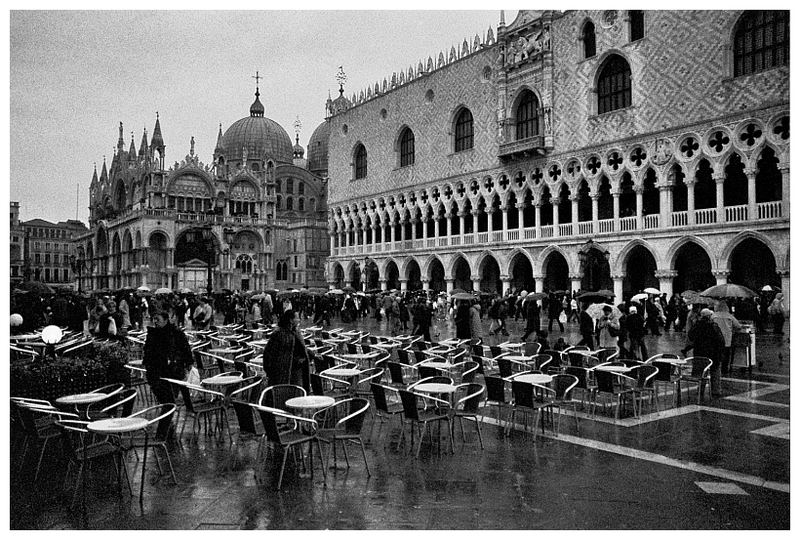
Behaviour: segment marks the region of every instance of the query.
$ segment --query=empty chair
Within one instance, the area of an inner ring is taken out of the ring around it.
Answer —
[[[543,354],[534,354],[530,361],[528,363],[532,368],[544,372],[549,372],[549,366],[552,361],[552,357],[548,354],[541,353]]]
[[[286,401],[292,398],[306,396],[307,394],[304,388],[295,385],[287,384],[279,384],[267,387],[262,392],[258,400],[259,405],[282,410],[286,410]]]
[[[410,357],[410,350],[403,348],[398,348],[397,351],[398,361],[403,364],[407,364],[409,365],[413,364]]]
[[[453,417],[458,420],[461,432],[462,441],[466,442],[463,421],[465,418],[474,421],[481,448],[484,448],[478,415],[480,414],[480,404],[485,391],[484,386],[480,384],[471,382],[458,385],[456,391],[456,402],[453,411]]]
[[[413,381],[411,380],[418,378],[413,374],[419,370],[416,366],[411,366],[395,362],[387,362],[387,366],[390,376],[391,385],[404,388]]]
[[[679,387],[680,375],[677,366],[667,361],[655,360],[650,364],[657,369],[654,379],[654,385],[656,393],[656,399],[658,399],[658,393],[659,387],[672,387],[672,406],[674,406],[677,396]],[[666,397],[666,390],[664,394]]]
[[[478,373],[478,363],[471,360],[467,360],[453,365],[450,371],[451,374],[453,374],[455,379],[462,383],[467,383],[474,382],[476,374]]]
[[[100,419],[112,417],[129,416],[133,411],[137,394],[137,389],[133,388],[126,388],[118,393],[113,395],[108,398],[96,403],[88,405],[85,414],[86,418],[92,421]]]
[[[566,363],[564,356],[561,351],[557,351],[552,349],[543,350],[541,354],[546,354],[551,357],[551,361],[548,367],[548,372],[553,373],[557,373],[562,372]]]
[[[525,363],[501,357],[496,359],[499,371],[499,375],[504,378],[509,378],[522,373],[529,371],[530,367]]]
[[[539,354],[541,347],[541,343],[535,342],[524,342],[523,353],[524,355],[529,356]]]
[[[652,411],[653,406],[658,412],[658,403],[654,381],[659,369],[655,366],[650,364],[645,364],[637,367],[632,371],[636,378],[636,382],[633,391],[635,403],[638,403],[639,414],[641,414],[642,402],[646,396]]]
[[[439,376],[446,376],[449,374],[445,370],[434,367],[432,364],[425,364],[421,365],[419,363],[416,367],[418,371],[420,378],[429,378]]]
[[[231,400],[235,399],[250,403],[256,402],[256,396],[259,396],[259,390],[264,381],[263,377],[259,375],[253,375],[242,380],[237,389],[231,392],[228,396]]]
[[[510,430],[511,426],[516,417],[517,412],[523,413],[525,419],[523,427],[527,430],[527,418],[529,414],[535,414],[535,418],[532,424],[532,430],[535,442],[536,438],[536,427],[541,417],[541,412],[543,409],[552,408],[555,393],[552,389],[542,386],[515,380],[511,380],[513,401],[510,418],[505,430],[507,434]],[[544,425],[542,422],[542,428],[544,432]]]
[[[445,422],[447,423],[447,432],[450,436],[451,452],[454,452],[452,432],[452,427],[451,418],[448,411],[450,405],[447,401],[427,396],[422,396],[406,390],[399,390],[400,397],[403,407],[403,414],[402,419],[404,423],[410,424],[412,449],[414,443],[415,427],[418,431],[419,440],[415,456],[418,457],[420,452],[425,433],[429,434],[431,440],[433,440],[433,435],[430,429],[430,424]],[[432,402],[438,406],[436,408],[426,409],[420,407],[418,399],[424,398],[426,402]]]
[[[501,427],[503,423],[503,409],[508,409],[511,402],[506,390],[506,380],[498,376],[485,376],[484,380],[486,387],[486,391],[487,395],[486,400],[486,405],[495,405],[497,409],[497,421]]]
[[[601,348],[594,351],[594,355],[601,364],[608,361],[614,361],[619,355],[619,351],[615,348]]]
[[[355,396],[363,397],[367,398],[372,396],[372,392],[370,386],[371,382],[379,383],[382,379],[384,373],[383,369],[375,367],[366,369],[360,372],[351,389],[351,394]]]
[[[682,383],[697,384],[697,393],[698,405],[701,401],[702,397],[706,385],[710,385],[710,369],[712,365],[712,360],[706,357],[699,356],[696,356],[685,359],[691,367],[690,373],[685,373],[680,375],[678,384],[679,391]]]
[[[387,393],[396,393],[397,389],[372,382],[370,386],[372,393],[375,406],[375,414],[380,420],[381,425],[388,420],[390,421],[394,416],[402,414],[402,405],[399,401],[391,402],[388,398]],[[402,428],[402,420],[401,422],[401,430]]]
[[[553,376],[552,387],[555,393],[553,404],[558,408],[558,418],[556,421],[556,434],[560,434],[560,428],[561,410],[567,408],[572,408],[577,431],[579,429],[579,425],[576,408],[577,404],[572,395],[573,390],[579,383],[577,376],[566,374],[557,374]]]
[[[317,436],[319,441],[332,445],[333,453],[334,467],[337,461],[337,442],[341,443],[347,467],[350,467],[349,460],[346,448],[346,443],[351,442],[358,443],[361,449],[367,474],[370,475],[364,444],[361,435],[363,424],[366,414],[370,407],[369,401],[364,398],[357,397],[340,401],[329,407],[315,413],[313,418],[317,423]]]
[[[597,387],[592,377],[592,373],[588,368],[573,366],[567,366],[565,369],[565,374],[574,376],[579,380],[575,388],[581,391],[581,404],[583,405],[587,399],[592,400]]]
[[[608,398],[608,402],[615,411],[615,419],[619,419],[620,411],[624,398],[631,398],[634,408],[635,414],[635,400],[633,400],[633,388],[635,385],[636,380],[619,373],[600,370],[595,370],[594,374],[597,385],[593,395],[592,408],[592,416],[595,416],[597,402],[598,398],[603,397]]]

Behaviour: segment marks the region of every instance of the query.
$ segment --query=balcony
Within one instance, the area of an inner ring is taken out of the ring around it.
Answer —
[[[516,158],[521,158],[544,155],[546,150],[544,144],[544,136],[540,135],[536,135],[528,138],[500,144],[498,157],[502,160],[508,160]]]

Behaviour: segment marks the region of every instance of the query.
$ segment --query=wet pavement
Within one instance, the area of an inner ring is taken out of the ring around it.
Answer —
[[[301,478],[289,459],[283,489],[278,493],[276,459],[270,458],[261,482],[255,479],[257,440],[236,440],[237,427],[231,413],[234,445],[227,438],[202,435],[171,451],[179,485],[160,478],[149,463],[142,505],[126,491],[121,496],[104,466],[94,469],[87,487],[87,514],[68,509],[70,494],[62,490],[63,464],[56,452],[47,452],[45,473],[34,485],[31,474],[11,472],[11,529],[633,529],[787,529],[789,525],[789,336],[758,335],[757,357],[761,367],[752,371],[738,370],[723,379],[723,397],[698,403],[684,394],[683,407],[615,421],[611,415],[599,413],[595,419],[579,408],[578,427],[570,412],[562,420],[558,438],[549,430],[535,439],[517,428],[506,437],[495,421],[495,408],[487,408],[482,427],[485,449],[480,448],[473,425],[466,423],[466,443],[457,431],[454,454],[424,442],[419,460],[408,454],[408,440],[401,442],[397,420],[382,425],[368,419],[363,430],[372,477],[367,474],[358,448],[349,449],[351,468],[330,469],[325,483],[317,461],[314,478]],[[650,353],[678,351],[684,344],[684,333],[670,332],[645,338]],[[365,328],[377,334],[391,334],[371,319],[347,325],[334,321],[334,326]],[[131,454],[128,461],[134,493],[138,494],[141,466]],[[454,335],[453,325],[440,320],[433,332],[435,341]],[[490,344],[521,336],[522,323],[509,323],[510,338],[486,337]],[[567,342],[578,342],[577,325],[571,322],[564,335]]]

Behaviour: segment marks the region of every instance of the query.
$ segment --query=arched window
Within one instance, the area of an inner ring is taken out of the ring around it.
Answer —
[[[415,140],[414,135],[411,129],[405,128],[402,133],[400,139],[400,166],[403,167],[415,164]]]
[[[364,179],[367,175],[367,153],[365,148],[363,144],[359,144],[356,149],[355,154],[355,179]]]
[[[762,11],[746,11],[739,20],[734,38],[734,77],[758,73],[776,67],[789,64],[789,11]]]
[[[304,195],[304,190],[305,192],[304,186],[305,186],[304,182],[300,181],[302,182],[298,182],[298,194],[300,195]]]
[[[286,182],[286,192],[290,194],[291,193],[293,192],[293,180],[292,178],[288,178]]]
[[[282,180],[278,179],[275,182],[275,188],[276,192],[280,192],[281,190],[281,181]]]
[[[474,143],[473,118],[471,111],[469,109],[464,108],[459,113],[456,119],[455,128],[455,153],[473,148]]]
[[[276,210],[281,210],[282,198],[279,194],[276,198]]]
[[[290,210],[289,211],[293,210],[293,201],[292,197],[287,197],[286,200],[286,210]]]
[[[643,38],[645,33],[644,22],[644,12],[640,10],[629,10],[629,23],[630,41],[633,42]]]
[[[298,200],[298,210],[301,211],[305,211],[305,202],[304,198],[300,197]]]
[[[538,134],[538,100],[532,91],[526,90],[521,97],[516,112],[516,139],[520,140],[528,138]]]
[[[582,35],[584,58],[593,58],[596,54],[596,49],[595,26],[591,21],[587,21],[583,28]]]
[[[625,59],[618,55],[611,55],[605,61],[601,69],[597,84],[598,100],[598,115],[619,109],[625,108],[631,105],[631,74],[630,67]]]

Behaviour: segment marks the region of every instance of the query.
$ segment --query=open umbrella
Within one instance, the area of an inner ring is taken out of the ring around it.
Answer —
[[[727,283],[713,286],[701,292],[700,296],[720,299],[721,298],[751,298],[757,296],[755,292],[746,287],[740,285]]]
[[[344,291],[341,289],[332,289],[328,291],[326,291],[330,294],[335,294],[337,295],[344,294]]]
[[[603,309],[606,307],[610,307],[612,310],[611,317],[617,319],[623,315],[618,308],[610,304],[604,303],[595,303],[587,307],[586,312],[588,314],[594,319],[599,319],[603,317],[604,313]]]
[[[643,290],[645,293],[658,295],[662,294],[660,290],[657,289],[652,287],[648,287]]]
[[[688,296],[694,296],[698,295],[698,292],[690,289],[688,289],[680,293],[682,297],[686,298]]]
[[[708,305],[712,305],[717,301],[711,298],[701,296],[700,293],[694,292],[690,295],[684,296],[684,299],[687,304]]]
[[[145,285],[141,285],[143,286],[139,286],[136,290],[142,292],[150,292],[151,289],[147,286]]]
[[[194,291],[186,287],[179,289],[179,293],[184,294],[193,294]]]
[[[646,300],[648,298],[648,294],[643,292],[632,296],[631,300],[636,301],[642,300]]]
[[[38,294],[53,294],[55,291],[51,287],[44,283],[39,281],[28,281],[22,283],[18,285],[18,288],[24,291],[32,292]]]
[[[279,298],[283,298],[295,295],[296,293],[300,291],[290,290],[286,290],[278,292],[276,296]]]
[[[531,293],[526,294],[525,299],[530,299],[539,300],[547,297],[547,293],[537,292],[531,292]]]
[[[577,298],[582,300],[591,299],[609,299],[615,296],[613,292],[606,290],[601,290],[597,291],[590,291],[580,294]]]
[[[156,289],[155,293],[156,295],[165,294],[171,294],[172,292],[172,290],[171,289],[162,287],[163,288],[160,288]]]
[[[342,286],[342,291],[348,293],[352,293],[356,292],[356,289],[354,287],[350,286],[344,286],[343,288]]]
[[[257,293],[252,296],[251,299],[256,301],[261,300],[265,298],[265,294],[263,293]]]
[[[454,288],[450,293],[451,296],[458,294],[466,293],[467,291],[464,290],[459,288]]]
[[[774,292],[779,292],[782,290],[778,287],[776,286],[764,285],[760,290],[764,292],[771,292],[776,291]]]
[[[466,292],[465,292],[461,292],[451,296],[456,300],[472,300],[476,298],[471,294]]]

